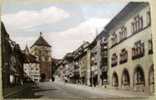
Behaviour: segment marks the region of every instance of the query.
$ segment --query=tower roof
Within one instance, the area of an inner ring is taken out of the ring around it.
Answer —
[[[41,32],[40,31],[40,36],[32,46],[36,45],[39,46],[44,46],[51,47],[48,43],[43,37]]]
[[[24,51],[27,55],[29,53],[29,49],[27,45],[26,46],[24,50]]]

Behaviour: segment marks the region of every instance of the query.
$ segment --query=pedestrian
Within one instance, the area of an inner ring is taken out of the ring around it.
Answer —
[[[53,76],[52,79],[53,83],[55,80],[55,78]]]

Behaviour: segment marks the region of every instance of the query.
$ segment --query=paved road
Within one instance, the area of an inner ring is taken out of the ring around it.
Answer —
[[[113,96],[106,94],[108,93],[103,93],[94,91],[94,89],[90,90],[89,91],[86,87],[86,89],[77,87],[75,86],[71,86],[68,84],[61,83],[51,82],[42,82],[44,83],[39,83],[39,88],[34,89],[35,93],[35,97],[42,98],[102,98],[111,97]]]

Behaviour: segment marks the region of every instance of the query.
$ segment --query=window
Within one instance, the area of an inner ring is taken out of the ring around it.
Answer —
[[[40,68],[36,68],[36,71],[40,70],[38,69]]]
[[[132,49],[132,59],[136,59],[144,56],[144,51],[145,53],[144,47],[144,43],[140,41],[139,41],[135,43],[133,48]]]
[[[30,69],[33,70],[33,68]]]
[[[151,14],[149,10],[147,13],[147,20],[146,18],[147,22],[147,26],[150,26],[151,24]]]
[[[124,69],[123,73],[122,74],[122,85],[127,86],[125,85],[130,85],[130,80],[129,73],[127,69]]]
[[[134,79],[135,82],[133,82],[137,85],[144,84],[145,82],[144,77],[144,73],[141,67],[137,67],[134,74],[135,78]]]
[[[124,64],[123,63],[127,62],[128,58],[128,53],[126,49],[122,49],[122,50],[120,54],[120,64]]]
[[[134,17],[134,21],[131,23],[132,27],[132,33],[135,33],[143,29],[143,16],[136,15],[138,16]]]
[[[112,46],[116,45],[117,43],[117,34],[115,32],[112,34],[111,43],[112,41]]]
[[[25,71],[27,71],[26,67],[24,70]]]
[[[94,62],[94,65],[97,65],[97,62]]]
[[[49,62],[47,61],[49,60],[48,57],[45,57],[45,61]]]
[[[134,33],[136,29],[135,28],[135,23],[133,22],[131,23],[132,29],[132,33]]]
[[[114,87],[118,87],[118,76],[116,72],[113,73],[112,82],[112,86]]]
[[[101,52],[102,57],[107,57],[107,52],[108,54],[107,50]]]
[[[119,35],[120,41],[121,41],[127,37],[127,29],[124,25],[122,28],[121,26],[121,29],[119,33]]]
[[[152,39],[148,40],[148,50],[149,48],[148,54],[153,54],[153,46]]]
[[[143,17],[142,15],[139,19],[139,29],[137,30],[143,29]]]
[[[45,61],[45,59],[46,58],[42,57],[42,61]]]
[[[97,65],[95,58],[96,57],[91,57],[91,66],[96,65]]]
[[[118,57],[115,52],[112,56],[111,61],[112,61],[111,65],[112,63],[112,67],[116,66],[118,61]]]

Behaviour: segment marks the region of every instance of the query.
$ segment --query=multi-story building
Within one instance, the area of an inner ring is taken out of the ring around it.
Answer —
[[[40,70],[39,63],[34,55],[30,54],[29,49],[26,45],[26,48],[24,50],[25,57],[25,61],[23,66],[24,68],[24,72],[26,73],[27,77],[29,77],[32,81],[39,82],[40,80]]]
[[[42,81],[47,80],[51,80],[52,76],[51,74],[52,70],[51,72],[52,68],[51,69],[52,65],[52,61],[51,52],[51,47],[43,37],[41,32],[40,35],[36,42],[34,43],[30,49],[30,53],[36,56],[38,61],[40,62],[40,69],[41,79]]]
[[[73,83],[74,81],[74,70],[73,57],[72,53],[67,53],[64,58],[64,66],[65,80],[68,82]]]
[[[65,74],[64,76],[65,73],[64,72],[65,68],[64,67],[63,58],[60,62],[59,60],[57,67],[58,65],[58,68],[56,72],[56,75],[61,79],[59,80],[64,81]]]
[[[109,50],[109,82],[112,88],[124,89],[143,92],[150,93],[154,92],[154,69],[152,53],[153,53],[152,42],[151,28],[151,24],[150,7],[148,3],[144,2],[130,2],[109,22],[105,28],[105,29],[109,35],[108,41],[109,40],[108,46]]]
[[[60,63],[62,59],[60,59],[52,58],[52,76],[54,77],[55,76],[57,72],[56,72],[59,66],[59,62]]]
[[[90,78],[91,83],[95,85],[95,86],[97,85],[101,85],[99,86],[106,84],[104,85],[108,84],[108,47],[107,43],[108,45],[107,41],[108,33],[107,35],[105,31],[103,31],[98,35],[96,37],[90,45],[89,48],[90,46],[90,50],[87,51],[90,51],[90,60],[91,60],[90,64],[90,68],[91,72],[90,71],[90,76],[91,80]]]
[[[98,44],[97,43],[96,37],[90,45],[89,44],[90,54],[90,85],[93,86],[94,85],[95,86],[99,84],[99,80],[100,74],[99,75],[100,69],[99,71],[100,65],[99,67],[100,61],[99,62],[100,58],[99,60],[100,56],[100,52],[98,52],[100,49]]]
[[[88,57],[87,52],[89,44],[89,42],[85,42],[78,48],[79,54],[79,58],[78,62],[80,69],[79,68],[80,72],[80,76],[81,84],[83,84],[87,85],[87,70],[88,64],[89,64],[87,60],[89,59],[87,59]]]
[[[73,52],[74,58],[74,75],[75,81],[73,82],[77,84],[78,83],[80,83],[80,72],[79,59],[79,52],[80,51],[76,50]]]
[[[74,61],[73,57],[73,53],[67,53],[63,58],[63,59],[58,62],[57,67],[58,67],[56,73],[57,75],[62,81],[70,83],[75,83],[75,78],[74,73],[75,69],[74,71],[74,65],[73,61]]]
[[[84,42],[81,46],[74,51],[70,53],[68,53],[64,56],[63,60],[59,65],[59,67],[57,71],[60,70],[62,71],[58,73],[60,78],[65,81],[68,82],[74,83],[85,84],[87,85],[88,80],[88,76],[87,71],[88,67],[90,64],[91,63],[87,61],[91,59],[89,59],[87,50],[88,50],[89,42]]]
[[[108,34],[104,31],[103,31],[97,36],[96,40],[97,38],[97,43],[99,47],[98,49],[100,50],[98,50],[99,54],[98,52],[99,56],[98,58],[99,68],[98,66],[99,73],[100,79],[99,77],[100,81],[99,80],[100,83],[99,84],[103,86],[104,84],[105,86],[108,85],[108,39],[107,41],[108,37]]]
[[[11,40],[8,33],[7,32],[3,23],[1,21],[1,37],[2,43],[1,41],[2,49],[2,54],[1,52],[2,56],[2,80],[3,88],[8,87],[14,85],[22,85],[23,83],[24,75],[23,66],[24,60],[25,60],[22,52],[20,48],[19,44],[18,44],[14,41]]]

